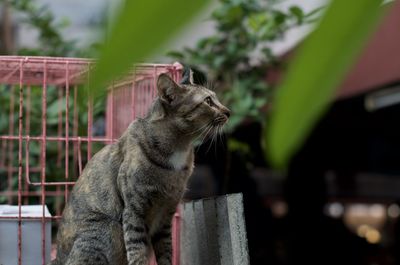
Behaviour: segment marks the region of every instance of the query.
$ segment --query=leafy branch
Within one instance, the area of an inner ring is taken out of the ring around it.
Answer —
[[[220,6],[211,14],[211,20],[215,23],[216,31],[213,35],[199,40],[194,48],[186,48],[182,51],[175,51],[169,52],[169,56],[207,72],[215,82],[214,86],[218,89],[223,102],[232,109],[232,115],[227,129],[231,131],[248,119],[263,123],[265,115],[266,105],[269,101],[271,87],[266,80],[267,70],[279,63],[272,51],[271,44],[283,38],[285,34],[289,29],[314,21],[321,8],[306,14],[299,6],[292,6],[283,11],[274,6],[272,1],[263,2],[254,0],[220,0]]]
[[[64,38],[59,30],[69,25],[67,19],[56,24],[54,15],[47,6],[38,7],[35,3],[35,1],[29,0],[0,0],[0,2],[7,3],[16,11],[24,15],[22,22],[38,32],[39,33],[38,40],[40,49],[36,49],[24,47],[19,50],[17,54],[24,55],[58,56],[71,56],[77,51],[76,42],[77,41],[64,39]]]

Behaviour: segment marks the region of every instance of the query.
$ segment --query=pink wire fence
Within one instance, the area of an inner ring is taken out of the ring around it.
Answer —
[[[95,66],[95,61],[89,59],[69,58],[0,56],[0,90],[2,98],[8,99],[4,103],[0,102],[0,202],[18,206],[18,215],[10,217],[0,216],[0,220],[15,220],[18,224],[18,265],[22,265],[23,256],[22,249],[23,233],[21,227],[24,220],[35,220],[41,222],[41,264],[46,264],[46,223],[52,220],[57,223],[61,216],[63,207],[71,189],[86,163],[96,151],[106,144],[114,142],[135,118],[144,116],[156,94],[156,81],[159,74],[167,73],[179,82],[182,68],[181,64],[136,64],[123,79],[115,80],[107,90],[106,97],[93,99],[87,95],[89,71]],[[174,216],[173,229],[173,265],[179,265],[179,212]],[[22,214],[23,205],[40,204],[43,212],[40,217]],[[45,216],[47,206],[52,216]]]

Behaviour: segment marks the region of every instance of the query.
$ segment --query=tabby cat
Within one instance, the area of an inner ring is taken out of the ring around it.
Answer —
[[[215,133],[228,121],[230,111],[219,102],[214,92],[201,85],[194,84],[191,74],[185,76],[180,84],[175,83],[167,74],[161,74],[157,80],[158,97],[154,102],[148,114],[145,118],[134,121],[116,143],[106,146],[89,161],[73,189],[63,214],[57,237],[58,243],[57,258],[50,264],[55,265],[126,265],[148,265],[150,253],[154,251],[158,265],[171,265],[171,221],[176,208],[184,193],[187,181],[192,172],[194,165],[193,141]]]

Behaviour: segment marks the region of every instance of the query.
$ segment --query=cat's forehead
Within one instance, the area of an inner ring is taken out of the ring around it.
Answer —
[[[180,85],[185,88],[187,92],[185,96],[185,103],[183,104],[195,104],[202,101],[207,97],[212,96],[210,97],[214,97],[215,93],[207,88],[199,85],[193,84],[195,85]]]
[[[206,96],[210,96],[214,97],[216,96],[215,92],[203,86],[199,85],[184,85],[184,86],[190,93],[191,94],[195,95],[196,94]]]

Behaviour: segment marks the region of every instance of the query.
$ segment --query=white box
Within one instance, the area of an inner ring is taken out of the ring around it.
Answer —
[[[22,238],[22,265],[37,265],[42,264],[42,224],[40,219],[36,219],[30,220],[23,217],[42,217],[42,205],[30,205],[28,206],[22,206],[22,222],[21,226]],[[0,265],[18,265],[18,219],[0,219]],[[51,247],[51,220],[45,220],[45,260],[46,264],[50,261]],[[18,217],[18,206],[4,205],[0,205],[0,217]],[[45,205],[45,217],[51,217],[51,215]]]

